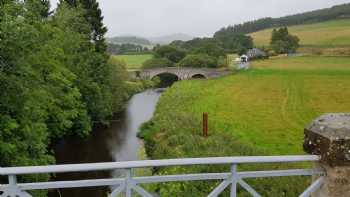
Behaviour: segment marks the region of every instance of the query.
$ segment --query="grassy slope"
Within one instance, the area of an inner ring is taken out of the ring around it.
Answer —
[[[346,112],[350,110],[350,58],[332,57],[293,57],[267,60],[253,63],[253,69],[234,74],[223,78],[203,81],[197,80],[179,82],[165,92],[160,99],[156,112],[152,121],[143,126],[141,135],[145,138],[147,153],[153,159],[193,157],[252,155],[273,155],[302,154],[303,132],[304,126],[321,114],[328,112]],[[308,177],[284,177],[278,178],[251,180],[247,181],[263,196],[284,196],[289,197],[298,196],[310,183]],[[161,196],[205,196],[215,187],[215,183],[209,182],[172,184],[159,186]],[[177,173],[219,172],[228,171],[222,167],[199,166],[195,167],[185,167],[167,168],[159,170],[157,174],[167,175]],[[268,167],[264,165],[252,166],[248,165],[240,166],[240,170],[264,170],[275,169],[309,167],[309,164],[288,165],[274,164]],[[201,118],[202,112],[209,112],[209,138],[201,138]],[[239,190],[239,196],[251,196]],[[229,196],[226,192],[225,196]]]
[[[350,46],[350,18],[345,20],[337,20],[307,25],[291,26],[289,29],[291,33],[298,36],[301,40],[300,44],[309,46],[330,47],[335,47]],[[268,46],[270,41],[272,29],[268,29],[250,34],[254,39],[255,44],[258,46]]]
[[[170,110],[175,114],[191,114],[199,120],[202,112],[209,112],[210,124],[210,132],[222,132],[230,134],[242,142],[252,145],[257,149],[263,149],[272,154],[295,154],[302,153],[303,131],[304,126],[319,115],[328,112],[342,112],[350,111],[350,104],[348,100],[350,96],[350,58],[303,57],[293,58],[276,59],[265,61],[255,62],[252,70],[242,72],[238,74],[219,79],[204,81],[185,81],[177,84],[166,92],[161,99],[155,117],[167,117]]]
[[[111,57],[113,58],[117,58],[122,60],[126,62],[128,70],[129,69],[137,69],[141,68],[142,64],[147,60],[152,58],[154,56],[150,54],[143,54],[141,55],[119,55]]]

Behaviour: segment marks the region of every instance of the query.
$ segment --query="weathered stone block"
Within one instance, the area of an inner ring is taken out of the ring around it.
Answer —
[[[334,166],[350,166],[350,113],[338,113],[336,114],[326,114],[315,120],[311,124],[305,128],[304,149],[307,153],[321,156],[321,162],[333,167]]]

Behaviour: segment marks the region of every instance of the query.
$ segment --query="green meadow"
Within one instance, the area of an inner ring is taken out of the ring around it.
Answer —
[[[288,27],[289,31],[300,38],[300,44],[304,46],[332,47],[342,47],[346,46],[346,47],[350,46],[350,21],[348,18],[343,20],[336,20],[319,23],[310,24],[306,25],[302,25],[292,26]],[[254,38],[254,43],[258,46],[268,46],[270,41],[272,29],[268,29],[249,34]]]
[[[152,58],[154,56],[151,54],[139,54],[135,55],[115,55],[110,58],[116,58],[122,60],[127,64],[127,68],[130,69],[139,69],[141,68],[143,63],[148,60]]]
[[[191,157],[250,155],[279,155],[304,154],[302,147],[303,141],[303,128],[315,118],[324,113],[350,111],[350,58],[336,57],[295,57],[291,58],[278,58],[262,61],[253,62],[251,69],[217,79],[184,81],[176,83],[163,94],[159,102],[153,119],[143,126],[140,136],[145,137],[147,153],[153,159]],[[306,186],[309,180],[304,177],[268,179],[250,183],[265,196],[281,196],[284,191],[289,191],[283,196],[297,196]],[[203,195],[213,184],[204,185],[186,185],[182,188],[176,184],[162,189],[165,195],[174,192],[180,196],[189,191]],[[201,118],[203,112],[207,112],[209,116],[209,138],[201,138]],[[180,167],[176,169],[167,169],[157,173],[162,174],[186,172],[187,169]],[[194,171],[212,171],[212,167],[190,169]],[[260,169],[264,166],[251,166],[244,169]],[[273,169],[284,168],[280,165],[272,165]],[[194,192],[194,187],[199,190]],[[241,196],[245,196],[243,190]]]

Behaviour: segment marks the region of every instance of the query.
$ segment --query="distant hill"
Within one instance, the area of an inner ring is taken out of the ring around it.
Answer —
[[[117,44],[132,44],[145,46],[149,46],[159,44],[163,45],[164,44],[169,44],[174,41],[176,40],[187,41],[193,39],[193,37],[189,35],[180,33],[176,34],[174,34],[156,37],[152,37],[148,38],[137,36],[119,36],[108,38],[107,37],[107,41],[108,43]]]
[[[174,41],[178,40],[185,41],[191,40],[195,37],[186,34],[178,33],[179,34],[174,34],[163,36],[158,37],[154,37],[148,38],[153,44],[169,44]]]
[[[214,37],[222,35],[228,32],[231,32],[245,34],[251,33],[262,30],[275,27],[296,25],[307,24],[327,21],[330,20],[339,19],[350,18],[350,2],[349,4],[345,4],[334,6],[330,8],[322,9],[309,12],[277,18],[264,18],[253,21],[250,21],[245,23],[227,27],[222,29],[215,33]]]
[[[152,43],[147,39],[142,37],[132,36],[117,36],[115,37],[107,38],[107,42],[114,44],[128,44],[143,45],[152,45]]]
[[[340,20],[334,20],[330,21],[311,24],[304,25],[288,26],[290,33],[299,37],[300,39],[300,44],[303,46],[326,47],[350,47],[350,19],[344,19]],[[271,38],[272,28],[263,30],[249,34],[253,37],[254,44],[258,46],[268,46]]]

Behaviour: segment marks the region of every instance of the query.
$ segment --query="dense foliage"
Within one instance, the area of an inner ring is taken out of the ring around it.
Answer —
[[[150,59],[144,62],[142,68],[146,68],[144,69],[151,68],[157,68],[166,67],[170,67],[174,66],[174,63],[169,60],[166,58],[154,58]]]
[[[238,34],[233,31],[227,30],[228,31],[217,32],[214,36],[215,39],[221,42],[222,47],[227,51],[241,54],[245,53],[247,50],[253,48],[253,39],[249,36],[242,34]]]
[[[272,31],[271,42],[271,47],[275,52],[279,54],[288,53],[295,53],[297,49],[299,46],[299,38],[290,34],[287,27],[282,27],[284,28],[275,29]]]
[[[187,55],[184,59],[179,62],[179,66],[182,67],[194,67],[199,68],[201,67],[214,68],[218,66],[217,59],[214,58],[206,54],[190,54],[192,55]]]
[[[155,52],[155,57],[158,58],[166,58],[171,61],[175,63],[177,63],[181,60],[186,56],[186,52],[185,51],[180,49],[176,47],[174,47],[170,45],[163,45],[165,46],[160,46],[155,48],[154,50]]]
[[[103,36],[106,30],[103,26],[101,16],[97,14],[99,9],[97,4],[93,4],[93,11],[87,11],[83,6],[71,7],[62,1],[54,14],[50,15],[48,1],[38,1],[34,0],[20,1],[9,0],[1,1],[0,12],[0,145],[0,166],[13,166],[54,164],[54,158],[49,154],[48,145],[52,140],[68,135],[86,136],[90,133],[92,120],[101,121],[108,119],[114,111],[120,108],[125,97],[124,79],[123,68],[120,64],[109,63]],[[43,180],[49,178],[43,175],[39,177]],[[90,15],[97,16],[93,21]]]
[[[245,34],[250,33],[269,28],[275,27],[295,25],[311,23],[320,22],[335,19],[350,17],[350,4],[345,4],[336,6],[330,8],[313,11],[300,14],[293,15],[279,18],[264,18],[232,26],[227,27],[222,29],[215,33],[215,35],[222,34],[226,32],[233,32],[237,34]]]

